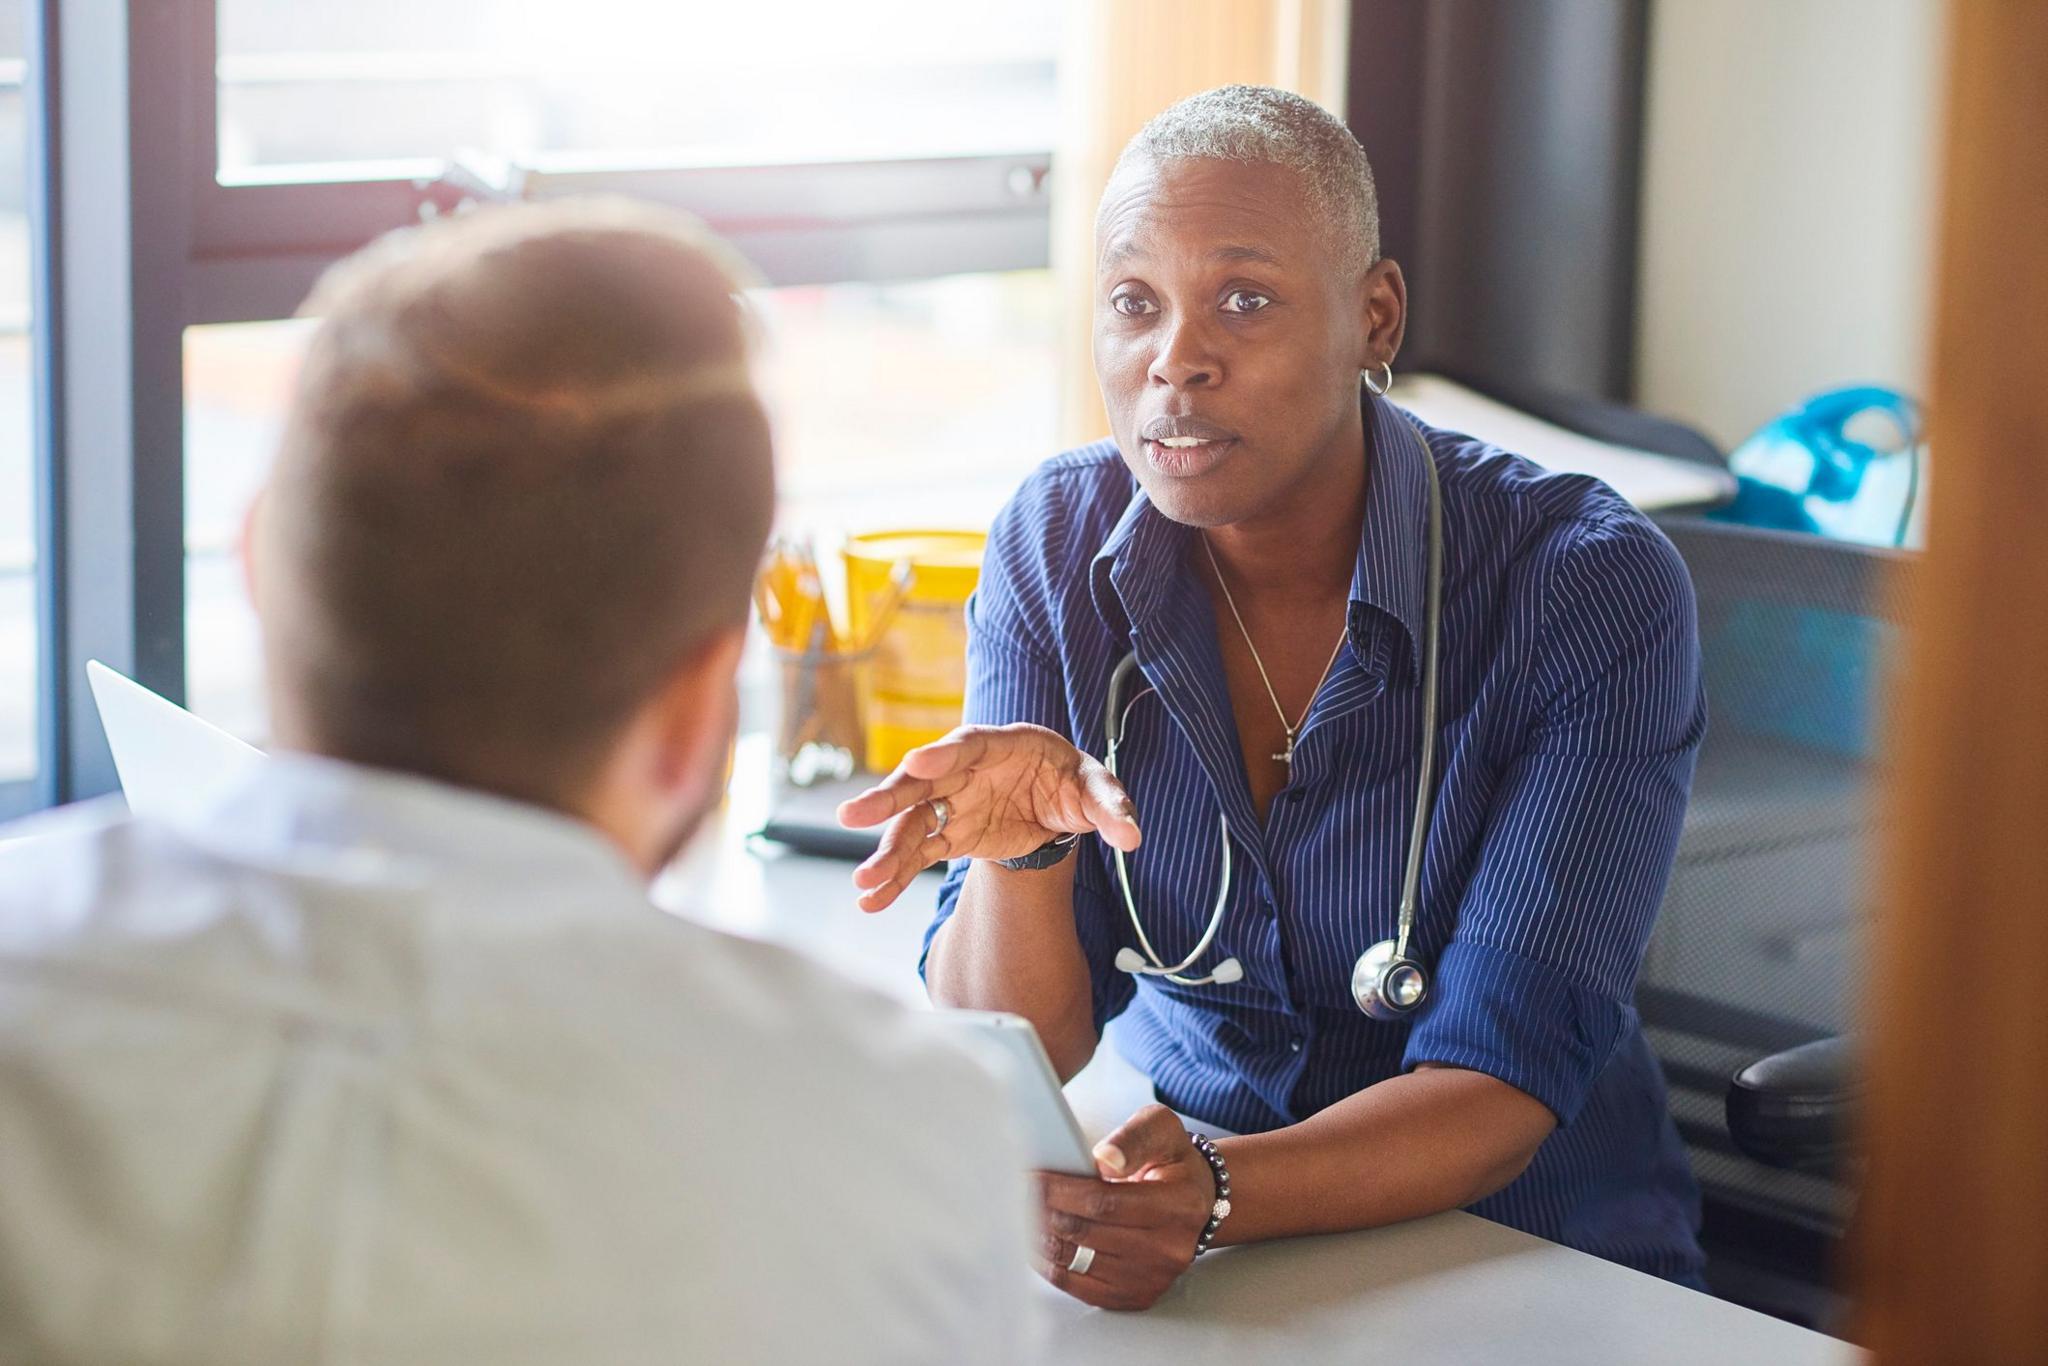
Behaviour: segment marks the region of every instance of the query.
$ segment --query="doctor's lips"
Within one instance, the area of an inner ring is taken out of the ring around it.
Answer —
[[[1238,441],[1237,435],[1227,429],[1193,416],[1161,416],[1146,422],[1140,432],[1146,461],[1156,472],[1173,477],[1188,477],[1204,473],[1215,466]]]

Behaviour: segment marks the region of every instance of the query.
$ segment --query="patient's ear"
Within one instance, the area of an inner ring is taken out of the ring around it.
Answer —
[[[737,720],[736,672],[745,637],[744,623],[721,628],[694,647],[672,673],[657,701],[659,741],[655,778],[660,787],[672,791],[710,781],[721,771]]]
[[[238,547],[245,593],[252,610],[257,607],[259,523],[267,489],[267,485],[252,498],[243,516]]]

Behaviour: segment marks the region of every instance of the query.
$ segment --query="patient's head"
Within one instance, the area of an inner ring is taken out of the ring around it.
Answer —
[[[329,271],[303,310],[324,319],[311,342],[274,474],[251,526],[250,559],[269,672],[273,726],[280,744],[546,804],[597,820],[650,869],[674,850],[705,804],[731,730],[733,663],[773,500],[767,423],[749,381],[733,257],[688,219],[641,205],[593,201],[485,210],[388,237]]]

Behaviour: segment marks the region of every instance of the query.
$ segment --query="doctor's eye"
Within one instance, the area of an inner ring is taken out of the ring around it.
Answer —
[[[1110,302],[1113,311],[1127,317],[1143,316],[1157,311],[1157,305],[1140,294],[1128,292],[1114,295]]]
[[[1261,311],[1270,305],[1272,301],[1270,297],[1252,290],[1239,289],[1231,292],[1224,299],[1225,311],[1245,315]]]

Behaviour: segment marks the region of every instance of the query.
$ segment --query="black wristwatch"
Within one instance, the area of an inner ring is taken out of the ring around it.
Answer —
[[[1075,833],[1066,833],[1057,836],[1030,853],[1010,859],[995,860],[1003,867],[1017,871],[1041,870],[1055,866],[1068,856],[1080,836]]]

